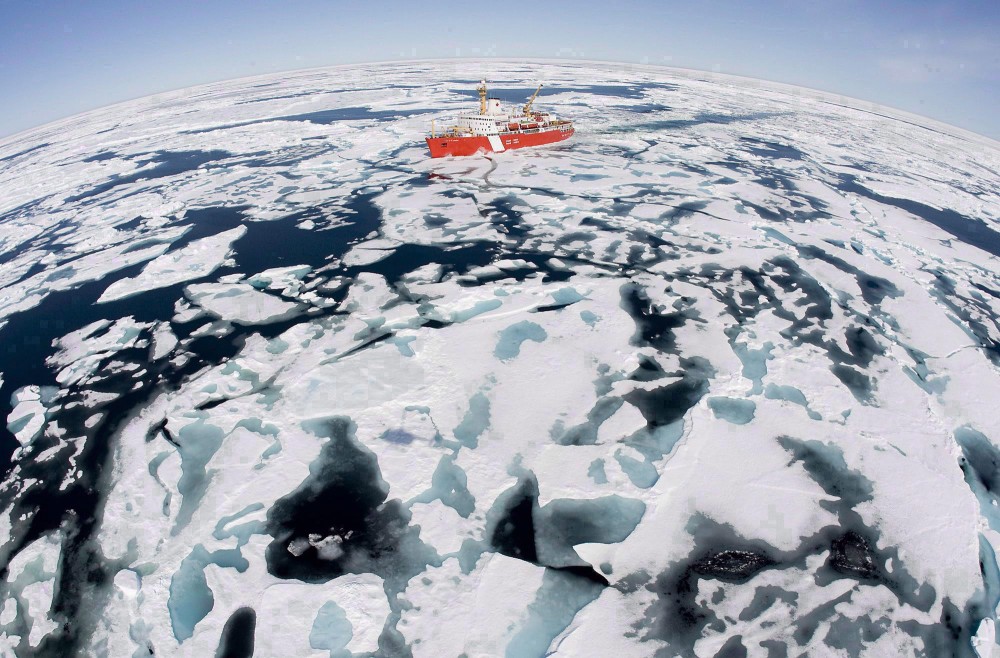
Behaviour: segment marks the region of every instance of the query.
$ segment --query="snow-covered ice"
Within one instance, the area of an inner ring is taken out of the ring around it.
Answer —
[[[317,656],[993,655],[1000,593],[1000,421],[1000,146],[985,138],[914,116],[810,90],[692,71],[609,64],[459,61],[316,69],[214,84],[122,103],[0,141],[0,399],[5,402],[0,521],[0,653],[15,655]],[[471,107],[481,78],[514,101],[547,82],[538,104],[576,121],[576,136],[556,146],[464,158],[429,159],[420,138],[430,123]]]

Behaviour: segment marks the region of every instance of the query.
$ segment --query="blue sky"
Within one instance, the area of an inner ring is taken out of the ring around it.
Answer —
[[[311,0],[111,1],[0,0],[0,137],[56,119],[131,98],[212,81],[283,70],[370,61],[477,56],[591,59],[668,65],[742,75],[812,87],[914,112],[1000,139],[1000,0],[955,2],[831,0],[686,1],[560,1],[500,3],[452,2],[343,2]]]

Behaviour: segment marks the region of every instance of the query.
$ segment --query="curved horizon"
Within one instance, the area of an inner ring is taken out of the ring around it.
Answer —
[[[0,107],[0,139],[91,110],[172,90],[267,74],[334,66],[475,58],[605,62],[633,66],[652,65],[737,76],[818,90],[912,113],[997,140],[1000,135],[1000,42],[1000,6],[975,0],[889,0],[875,5],[856,0],[834,3],[798,3],[787,0],[767,0],[751,5],[730,0],[695,5],[622,0],[613,10],[593,0],[532,6],[530,18],[511,31],[492,8],[442,0],[430,11],[421,6],[390,0],[374,11],[362,3],[297,0],[280,4],[223,0],[209,4],[183,0],[168,5],[107,2],[87,5],[60,0],[44,3],[22,3],[0,0],[0,86],[8,102]]]
[[[0,655],[236,655],[589,656],[868,652],[918,656],[925,647],[967,657],[996,641],[999,534],[986,532],[1000,497],[983,488],[1000,459],[991,400],[1000,398],[1000,152],[987,141],[811,90],[753,79],[635,66],[528,61],[521,59],[333,67],[189,87],[62,119],[0,152],[0,406],[8,422],[0,426],[0,558],[7,564]],[[435,157],[429,121],[457,116],[470,129],[436,141],[476,146],[470,157]],[[518,102],[514,112],[477,116],[477,80],[489,76],[494,97]],[[516,111],[535,87],[530,80],[548,83],[535,121]]]
[[[933,117],[896,106],[816,87],[794,84],[772,79],[694,68],[614,60],[522,57],[440,57],[397,60],[386,60],[303,67],[250,75],[243,75],[165,89],[120,100],[76,112],[37,124],[10,134],[0,135],[0,147],[17,141],[33,132],[93,113],[159,96],[187,92],[219,84],[303,74],[313,71],[360,68],[374,66],[393,67],[429,63],[529,63],[567,65],[625,66],[635,69],[670,72],[681,77],[694,77],[717,78],[768,84],[778,91],[801,90],[824,98],[825,102],[838,101],[846,107],[860,111],[880,110],[896,116],[890,117],[899,120],[912,119],[926,122],[955,131],[958,136],[972,136],[986,141],[1000,150],[1000,136],[995,137]],[[871,108],[857,107],[870,104]]]

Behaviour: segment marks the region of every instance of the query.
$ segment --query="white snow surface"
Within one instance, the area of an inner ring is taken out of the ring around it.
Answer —
[[[122,103],[0,141],[0,386],[11,461],[0,488],[0,553],[8,572],[0,587],[0,653],[25,654],[211,656],[252,632],[256,656],[535,656],[766,655],[993,655],[1000,588],[1000,477],[1000,175],[1000,145],[980,136],[871,104],[786,86],[692,71],[606,64],[459,60],[322,69],[218,83]],[[513,101],[546,82],[537,106],[574,120],[577,134],[557,146],[430,160],[421,137],[431,124],[475,105],[474,86],[482,78]],[[66,564],[78,587],[56,587]]]
[[[165,254],[150,262],[139,275],[133,278],[123,278],[113,283],[99,299],[98,303],[117,301],[152,289],[166,287],[182,282],[207,276],[220,266],[225,259],[231,245],[245,233],[245,227],[239,227],[194,242],[178,251]]]
[[[224,320],[246,325],[265,324],[288,318],[299,309],[299,305],[259,291],[246,284],[197,284],[186,287],[186,293],[190,300],[212,314]]]

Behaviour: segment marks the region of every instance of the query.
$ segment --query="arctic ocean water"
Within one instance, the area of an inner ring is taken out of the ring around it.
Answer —
[[[0,394],[7,422],[0,432],[2,467],[0,646],[19,655],[410,655],[990,655],[1000,592],[995,511],[1000,432],[990,401],[1000,395],[1000,152],[995,142],[926,122],[766,83],[640,67],[626,72],[600,65],[473,62],[342,68],[218,84],[107,108],[0,143]],[[545,79],[538,105],[575,119],[577,136],[554,147],[431,162],[419,137],[430,123],[467,108],[484,76],[501,98],[519,104]]]

